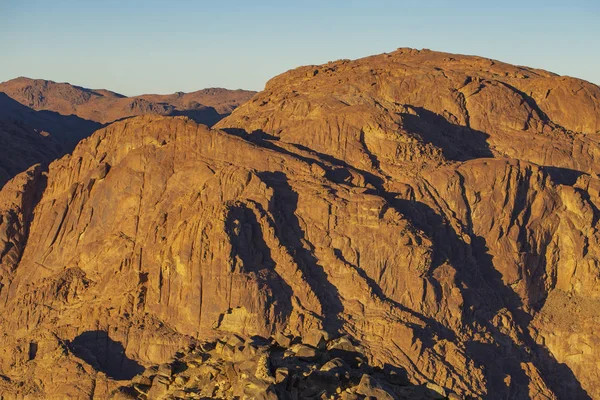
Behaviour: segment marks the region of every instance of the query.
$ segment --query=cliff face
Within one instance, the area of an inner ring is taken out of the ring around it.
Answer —
[[[427,385],[439,394],[493,398],[600,398],[597,331],[600,323],[599,234],[600,180],[597,175],[600,88],[578,80],[480,58],[402,49],[390,54],[293,70],[273,79],[262,92],[211,129],[183,117],[142,116],[115,123],[83,140],[72,154],[52,163],[46,173],[38,167],[16,177],[0,192],[1,285],[0,296],[0,368],[5,392],[61,398],[102,398],[149,365],[170,362],[178,350],[221,335],[276,337],[281,332],[305,341],[319,331],[333,338],[345,334],[360,347],[367,363],[381,371],[402,371],[408,385]],[[142,391],[164,386],[165,393],[181,385],[147,374],[157,381],[131,384]],[[61,372],[43,367],[61,361]],[[280,361],[267,355],[272,368]]]

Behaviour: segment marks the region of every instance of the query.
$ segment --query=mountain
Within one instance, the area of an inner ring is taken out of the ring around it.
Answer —
[[[183,116],[140,116],[110,124],[79,143],[73,152],[45,167],[36,166],[10,180],[0,192],[0,388],[6,395],[45,398],[324,398],[412,398],[573,399],[599,398],[600,258],[599,216],[600,88],[588,82],[484,58],[400,48],[392,53],[294,69],[272,79],[264,90],[211,128]]]
[[[212,125],[225,115],[253,96],[255,92],[243,90],[230,90],[219,88],[205,89],[190,93],[179,92],[171,95],[160,95],[152,94],[129,97],[105,89],[97,90],[84,88],[64,83],[58,83],[47,80],[33,79],[21,77],[0,84],[0,91],[22,104],[35,110],[49,110],[65,115],[77,115],[78,117],[104,124],[128,117],[148,114],[171,115],[186,115],[200,123]]]
[[[17,78],[0,84],[0,156],[0,187],[6,183],[8,179],[38,163],[48,163],[70,152],[81,139],[89,136],[92,132],[113,121],[144,114],[175,115],[184,115],[198,122],[211,126],[252,96],[254,92],[239,90],[232,91],[218,88],[206,89],[191,93],[178,93],[171,95],[147,95],[130,98],[107,90],[92,90],[64,83],[24,78]]]

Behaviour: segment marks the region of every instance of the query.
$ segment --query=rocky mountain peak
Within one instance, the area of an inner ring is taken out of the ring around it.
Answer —
[[[1,389],[12,396],[76,398],[344,398],[401,398],[580,399],[600,397],[598,325],[600,320],[599,170],[600,89],[592,83],[484,58],[401,48],[393,53],[294,69],[272,79],[263,90],[210,128],[186,116],[142,115],[111,123],[79,142],[72,152],[44,167],[34,167],[12,178],[0,192],[0,359]],[[190,103],[194,96],[175,94],[171,97]]]

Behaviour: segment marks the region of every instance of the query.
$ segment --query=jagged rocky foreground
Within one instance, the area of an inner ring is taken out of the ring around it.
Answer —
[[[131,384],[117,389],[110,394],[113,399],[171,398],[176,399],[240,398],[259,399],[359,399],[369,398],[384,399],[459,399],[457,395],[450,393],[433,383],[416,386],[409,383],[402,371],[391,367],[381,368],[369,366],[361,348],[354,345],[348,337],[330,338],[326,332],[317,330],[309,333],[305,339],[279,333],[272,340],[256,337],[243,339],[235,334],[215,341],[192,345],[187,350],[176,353],[173,361],[148,368],[142,373],[133,377]]]
[[[36,165],[8,182],[0,193],[0,383],[6,398],[107,398],[124,387],[171,392],[186,387],[184,370],[148,383],[156,365],[191,360],[196,344],[225,337],[272,337],[283,331],[302,340],[318,329],[335,339],[345,334],[366,360],[348,373],[369,374],[363,386],[387,387],[386,371],[395,370],[418,397],[420,388],[463,398],[518,399],[576,399],[599,398],[600,254],[598,227],[600,200],[599,164],[600,88],[587,82],[482,58],[404,49],[395,52],[353,61],[344,60],[290,71],[270,81],[265,90],[210,129],[184,117],[143,116],[114,123],[79,143],[73,153],[45,167]],[[266,367],[276,380],[280,350],[272,350]],[[225,363],[225,356],[200,349],[204,363]],[[358,393],[362,378],[342,388]],[[307,363],[320,370],[322,358]],[[229,390],[243,390],[234,379]],[[254,382],[250,372],[241,382]]]

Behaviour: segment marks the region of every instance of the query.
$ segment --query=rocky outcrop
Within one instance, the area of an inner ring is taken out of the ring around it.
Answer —
[[[333,396],[437,396],[445,397],[581,399],[600,396],[596,364],[599,289],[598,218],[600,183],[596,174],[598,87],[540,71],[479,58],[403,49],[390,54],[294,70],[273,79],[264,91],[211,129],[184,117],[143,116],[114,123],[83,140],[72,154],[50,164],[47,175],[19,175],[1,193],[26,181],[40,193],[25,234],[10,258],[19,262],[5,269],[0,301],[1,373],[12,393],[25,393],[24,384],[32,376],[41,377],[26,389],[42,398],[66,390],[48,382],[64,382],[58,372],[40,370],[41,361],[58,357],[58,345],[30,346],[45,339],[65,342],[66,367],[84,369],[80,397],[126,396],[180,396],[184,392],[226,398],[243,395],[248,386],[266,395],[301,396],[309,386]],[[331,339],[343,337],[359,350],[362,365],[345,369],[351,377],[328,387],[328,374],[317,373],[338,356],[327,355]],[[252,337],[273,337],[279,347],[252,345]],[[564,105],[538,97],[548,86]],[[392,370],[406,378],[398,388],[385,373]],[[279,393],[277,378],[297,382]],[[585,86],[587,91],[559,89],[567,83]],[[567,104],[577,104],[579,118],[570,115]],[[220,352],[199,346],[211,342]],[[234,358],[261,348],[249,358]]]
[[[360,347],[353,344],[350,339],[344,336],[330,340],[325,332],[313,331],[311,337],[321,339],[316,343],[308,338],[293,337],[289,335],[278,334],[278,338],[269,340],[260,337],[246,338],[234,335],[209,342],[195,344],[175,354],[172,361],[148,368],[142,373],[134,377],[130,385],[120,387],[111,393],[112,399],[179,398],[200,399],[204,398],[225,399],[237,398],[256,399],[361,399],[366,398],[389,399],[460,399],[457,395],[448,392],[433,383],[416,386],[409,383],[402,371],[389,366],[385,368],[374,368],[369,365]]]

